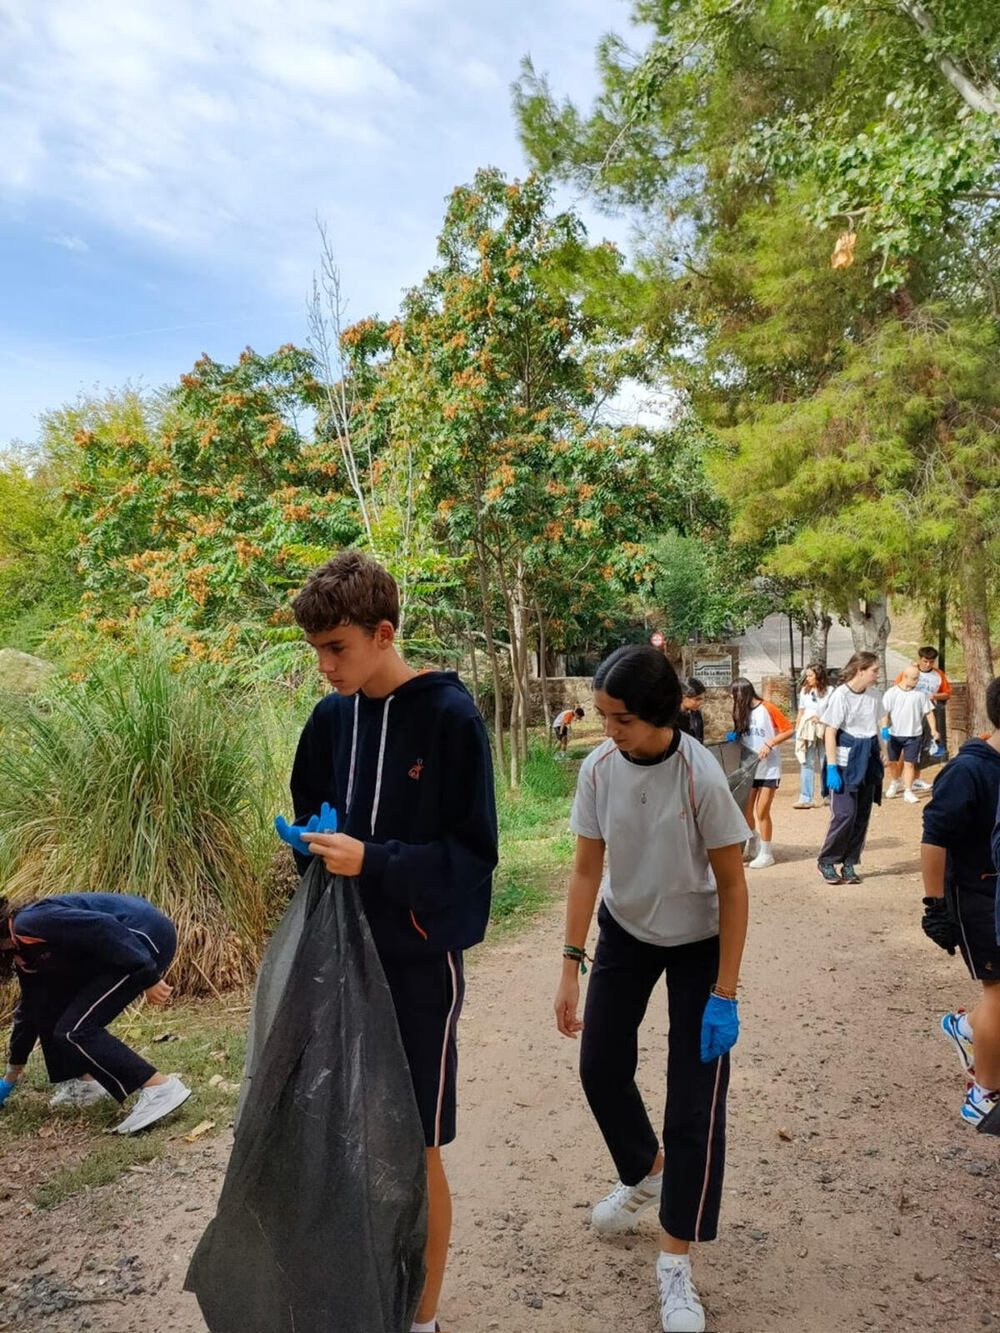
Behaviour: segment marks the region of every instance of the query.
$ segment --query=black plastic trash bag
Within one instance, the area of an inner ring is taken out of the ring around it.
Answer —
[[[327,875],[318,857],[305,875],[264,955],[254,994],[244,1083],[237,1114],[234,1144],[216,1214],[197,1247],[184,1285],[197,1296],[210,1333],[402,1333],[408,1331],[423,1288],[426,1232],[426,1158],[423,1134],[389,989],[360,904],[356,881]]]
[[[759,756],[751,750],[740,746],[738,742],[713,742],[706,746],[715,756],[726,773],[730,791],[741,810],[745,810],[749,799],[753,780],[759,761]],[[737,767],[730,769],[729,765],[733,762],[735,756]]]

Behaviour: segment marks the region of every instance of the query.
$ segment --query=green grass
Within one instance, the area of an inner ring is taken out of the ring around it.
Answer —
[[[567,881],[575,842],[567,827],[578,765],[556,760],[555,752],[539,746],[530,750],[520,790],[514,792],[498,787],[497,798],[500,833],[500,862],[494,879],[491,936],[518,927],[558,896]],[[581,757],[587,752],[584,748],[570,757]]]

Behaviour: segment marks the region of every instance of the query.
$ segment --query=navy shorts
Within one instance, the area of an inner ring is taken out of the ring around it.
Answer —
[[[1000,981],[1000,946],[997,941],[994,881],[990,878],[986,891],[947,884],[946,895],[953,914],[959,926],[959,947],[972,978],[982,981]]]
[[[923,744],[923,735],[908,737],[900,737],[890,734],[887,743],[887,754],[890,762],[896,762],[901,758],[908,763],[919,765]]]
[[[402,1042],[408,1063],[427,1147],[437,1147],[453,1141],[456,1136],[457,1026],[463,1003],[465,986],[462,953],[452,952],[415,958],[382,958],[383,967],[395,1007]]]
[[[755,778],[752,783],[753,789],[768,788],[777,789],[779,785],[780,779],[776,778],[764,779],[759,779]]]

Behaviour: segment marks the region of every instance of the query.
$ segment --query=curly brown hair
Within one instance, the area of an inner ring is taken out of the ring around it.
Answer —
[[[399,622],[399,592],[395,580],[383,566],[365,553],[355,550],[346,550],[313,571],[291,605],[297,623],[307,633],[322,633],[345,624],[356,624],[372,635],[381,621],[388,621],[397,629]]]

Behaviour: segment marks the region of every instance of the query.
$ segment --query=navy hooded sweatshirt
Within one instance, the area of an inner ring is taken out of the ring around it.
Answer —
[[[489,918],[492,874],[497,862],[497,824],[490,748],[483,720],[456,673],[434,671],[416,675],[384,698],[331,694],[319,702],[302,731],[292,771],[291,790],[296,822],[303,823],[327,801],[338,812],[338,830],[366,843],[359,881],[362,901],[378,950],[384,956],[418,956],[470,947],[482,940]],[[299,869],[304,872],[311,858],[295,853]]]
[[[153,985],[163,974],[175,954],[176,935],[171,921],[148,901],[136,896],[111,893],[82,893],[45,897],[18,912],[11,924],[15,944],[18,975],[25,997],[34,986],[45,987],[46,977],[77,978],[81,986],[101,974],[124,972],[145,987]],[[10,1040],[10,1064],[25,1064],[38,1036],[29,1008],[22,1000],[14,1017]]]
[[[1000,793],[1000,753],[980,738],[964,743],[954,758],[944,766],[934,782],[932,799],[923,811],[923,842],[947,849],[946,877],[953,885],[993,897],[996,885],[996,874],[991,847],[991,841]]]

